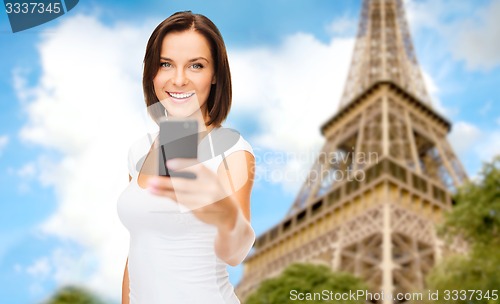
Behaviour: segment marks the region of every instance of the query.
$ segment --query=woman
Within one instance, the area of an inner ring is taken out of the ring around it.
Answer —
[[[157,165],[158,142],[143,140],[134,144],[129,155],[130,183],[120,197],[118,203],[119,217],[130,233],[130,247],[123,280],[122,303],[139,304],[193,303],[240,303],[228,279],[226,265],[238,265],[247,255],[255,239],[255,235],[250,223],[250,196],[253,180],[254,158],[251,146],[241,136],[220,155],[212,153],[211,158],[199,162],[187,159],[174,159],[167,161],[168,170],[193,172],[197,179],[158,176],[147,172],[153,172]],[[188,12],[180,12],[172,15],[157,26],[148,42],[144,61],[143,88],[149,114],[157,123],[166,117],[196,119],[203,128],[199,135],[199,147],[208,145],[213,153],[213,138],[221,138],[221,124],[225,119],[231,106],[231,81],[226,49],[220,33],[214,24],[206,17]]]

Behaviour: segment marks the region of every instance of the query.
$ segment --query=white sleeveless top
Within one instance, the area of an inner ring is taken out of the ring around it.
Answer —
[[[128,261],[130,296],[130,304],[166,304],[170,303],[209,304],[231,304],[240,303],[229,280],[226,263],[217,257],[214,250],[214,242],[217,231],[215,226],[201,222],[190,212],[181,212],[177,203],[165,197],[157,196],[140,187],[137,181],[139,171],[142,166],[138,161],[147,154],[155,137],[147,135],[132,146],[129,152],[129,172],[132,179],[118,199],[118,216],[130,233],[130,243]],[[244,150],[254,154],[250,144],[240,136],[235,144],[225,151],[224,158],[236,151]],[[202,163],[216,173],[223,160],[223,155],[212,155],[213,157]],[[218,132],[218,128],[212,130],[200,143],[208,139],[212,153],[211,139],[214,132]]]

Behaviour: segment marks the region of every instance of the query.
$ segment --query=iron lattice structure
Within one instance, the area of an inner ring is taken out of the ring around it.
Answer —
[[[258,237],[251,254],[244,263],[244,277],[235,290],[243,300],[265,279],[277,275],[288,265],[294,262],[312,262],[323,263],[335,270],[348,271],[364,279],[374,291],[392,295],[424,288],[424,277],[447,250],[436,236],[435,226],[441,219],[443,212],[452,207],[452,191],[467,179],[464,169],[446,139],[451,127],[449,122],[432,108],[416,59],[405,18],[402,0],[364,0],[352,63],[339,109],[321,128],[325,143],[286,217],[271,229]],[[402,302],[385,297],[383,304]]]
[[[372,85],[379,81],[392,81],[426,104],[430,104],[430,98],[426,90],[414,50],[406,19],[402,1],[383,0],[363,1],[363,3],[356,44],[352,58],[350,70],[340,105],[344,106],[352,100],[356,95],[361,94]]]

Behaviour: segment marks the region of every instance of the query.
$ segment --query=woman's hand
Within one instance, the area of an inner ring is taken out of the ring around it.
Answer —
[[[236,201],[231,198],[231,188],[224,185],[216,174],[195,159],[184,159],[178,158],[167,161],[167,167],[174,172],[190,172],[196,175],[195,179],[179,177],[167,177],[159,176],[151,177],[148,181],[148,188],[151,193],[168,197],[180,204],[180,208],[186,211],[190,210],[203,222],[217,226],[219,228],[226,228],[230,230],[234,225],[239,208]]]

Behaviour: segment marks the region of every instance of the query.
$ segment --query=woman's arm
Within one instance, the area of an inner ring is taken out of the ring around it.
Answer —
[[[241,263],[247,255],[251,248],[255,240],[255,234],[250,223],[250,198],[254,177],[255,159],[249,152],[243,151],[237,151],[225,158],[225,163],[221,164],[218,171],[218,175],[224,186],[231,195],[223,199],[230,200],[230,204],[236,205],[232,212],[228,212],[228,216],[218,225],[218,233],[215,240],[215,251],[218,257],[230,265],[235,266]]]
[[[243,215],[239,209],[234,220],[234,226],[227,228],[219,228],[214,244],[215,252],[218,257],[231,266],[239,265],[245,258],[248,254],[255,240],[255,233],[247,219]]]
[[[129,285],[128,266],[128,257],[125,266],[122,284],[122,304],[128,304],[130,303],[129,292]]]

